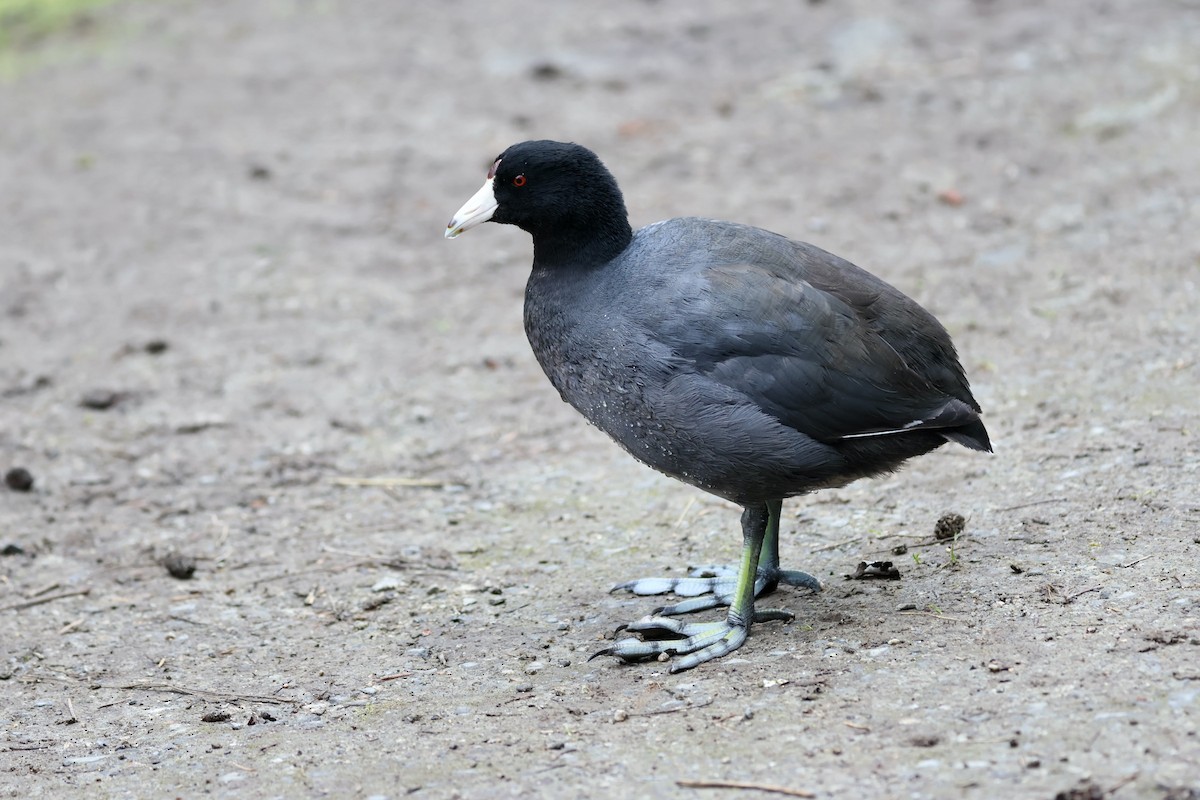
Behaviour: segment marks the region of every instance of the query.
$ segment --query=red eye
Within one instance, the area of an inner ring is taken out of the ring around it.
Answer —
[[[516,187],[523,187],[526,183],[526,178],[523,174],[513,177],[512,184]]]

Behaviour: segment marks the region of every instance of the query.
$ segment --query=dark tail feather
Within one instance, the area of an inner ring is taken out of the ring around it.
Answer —
[[[973,450],[988,452],[993,452],[989,436],[981,420],[976,419],[963,426],[952,429],[945,429],[938,431],[948,440],[959,444]]]

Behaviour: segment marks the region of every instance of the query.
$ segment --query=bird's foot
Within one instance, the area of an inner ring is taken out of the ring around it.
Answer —
[[[661,616],[647,616],[625,627],[625,630],[641,634],[643,638],[624,638],[593,654],[588,660],[604,655],[611,655],[628,662],[682,655],[670,664],[669,671],[674,674],[728,654],[742,645],[748,636],[750,623],[735,623],[728,620],[705,623],[686,623],[674,618]],[[795,617],[789,612],[777,608],[754,611],[753,622],[775,620],[791,621]]]
[[[642,578],[618,584],[609,591],[625,590],[640,596],[672,593],[690,599],[657,609],[654,614],[666,617],[731,605],[737,585],[737,567],[733,565],[707,565],[693,568],[687,578]],[[755,582],[755,597],[760,597],[773,591],[780,583],[821,592],[822,586],[818,579],[802,571],[759,568]]]

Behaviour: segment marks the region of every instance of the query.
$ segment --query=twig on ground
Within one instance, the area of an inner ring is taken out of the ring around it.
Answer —
[[[917,610],[909,610],[897,612],[902,615],[916,615],[927,616],[947,621],[956,622],[967,622],[964,619],[950,616],[938,612],[934,612]]]
[[[856,542],[863,538],[862,536],[856,536],[849,539],[837,542],[826,544],[809,550],[810,553],[816,553],[839,548]]]
[[[1098,591],[1104,587],[1098,586],[1080,591],[1066,597],[1062,600],[1062,604],[1065,605],[1069,604],[1083,595],[1088,593]]]
[[[754,790],[804,798],[815,798],[816,794],[810,791],[768,784],[750,782],[715,780],[690,780],[684,779],[675,781],[678,786],[690,788],[717,788]]]
[[[707,707],[713,703],[715,698],[710,698],[705,702],[693,704],[685,704],[680,706],[643,712],[638,712],[630,713],[629,716],[641,716],[645,717],[696,709]]]
[[[282,573],[278,575],[259,578],[251,582],[250,586],[255,587],[261,584],[267,583],[294,577],[298,577],[315,573],[334,572],[340,572],[360,565],[360,561],[348,564],[324,566]]]
[[[0,608],[0,611],[21,610],[62,599],[79,596],[84,596],[90,594],[91,588],[88,587],[83,589],[79,590],[44,596]]]
[[[905,552],[909,549],[932,547],[943,545],[948,547],[952,546],[956,546],[967,538],[966,534],[961,534],[954,539],[935,540],[913,543],[906,543],[888,548],[869,551],[868,555],[880,555],[889,554],[893,555],[902,554],[897,552],[897,547],[901,547],[905,548]]]
[[[1041,505],[1061,502],[1065,502],[1068,498],[1053,498],[1025,503],[998,509],[996,510],[1000,512],[1004,512],[1022,509]]]
[[[1135,772],[1130,775],[1120,780],[1109,788],[1104,790],[1104,793],[1108,795],[1114,794],[1117,790],[1134,781],[1140,776],[1140,773]]]
[[[427,564],[414,563],[410,564],[395,556],[372,556],[346,563],[333,564],[279,574],[256,579],[249,584],[254,587],[262,584],[315,573],[338,573],[351,569],[362,567],[385,567],[396,570],[402,570],[409,575],[442,575],[458,571],[457,566],[440,567]],[[323,549],[327,552],[343,554],[339,551],[327,547]]]
[[[147,682],[101,687],[112,690],[139,690],[164,692],[196,697],[215,702],[244,702],[265,703],[279,705],[297,705],[299,701],[277,697],[213,691],[185,687],[162,683],[151,683]]]

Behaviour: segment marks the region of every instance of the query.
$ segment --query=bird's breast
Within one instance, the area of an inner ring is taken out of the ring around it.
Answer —
[[[661,352],[653,352],[653,342],[623,317],[597,309],[612,308],[593,292],[563,296],[555,292],[527,291],[525,314],[525,330],[536,359],[562,399],[642,461],[662,470],[673,459],[670,443],[675,435],[669,408],[665,408],[661,388],[669,379],[670,365]]]

